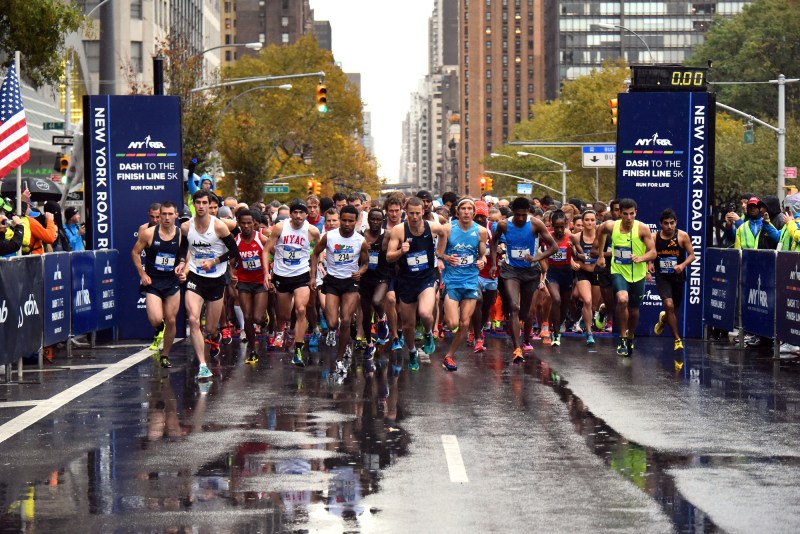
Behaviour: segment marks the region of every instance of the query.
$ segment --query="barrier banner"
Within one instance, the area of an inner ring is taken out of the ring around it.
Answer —
[[[44,291],[44,302],[43,313],[45,318],[44,325],[44,346],[49,346],[69,339],[72,307],[70,297],[71,283],[70,252],[56,252],[43,255],[44,271],[43,275]]]
[[[96,330],[97,324],[97,315],[95,311],[95,257],[93,251],[71,252],[71,291],[72,317],[71,334],[75,336],[89,333]]]
[[[706,326],[718,328],[729,332],[734,330],[736,318],[736,308],[739,283],[741,250],[735,249],[708,248],[706,255],[706,265],[704,281],[704,288],[706,297],[704,301],[703,316]]]
[[[128,255],[135,242],[139,226],[148,221],[148,207],[155,202],[172,201],[180,209],[183,204],[183,178],[180,98],[171,96],[121,95],[84,96],[83,105],[86,172],[84,179],[86,195],[87,242],[93,250],[116,249],[122,252],[115,277],[127,283],[120,284],[115,292],[117,309],[125,310],[125,320],[119,323],[118,334],[121,339],[150,338],[152,331],[143,306],[139,306],[138,275]]]
[[[19,358],[36,354],[41,347],[43,328],[43,275],[41,254],[14,258],[0,264],[0,344],[0,363],[5,364],[15,363]]]
[[[775,326],[776,250],[742,250],[742,270],[740,294],[742,310],[742,324],[745,331],[759,336],[771,338],[775,337]]]
[[[800,346],[800,255],[796,252],[778,252],[776,263],[776,331],[777,337],[780,341]]]
[[[96,292],[96,316],[96,331],[116,327],[117,308],[116,303],[117,282],[116,275],[118,267],[119,252],[115,250],[95,250],[94,281],[94,288]]]
[[[617,198],[633,198],[638,204],[637,220],[647,224],[651,231],[660,231],[659,216],[664,209],[671,208],[677,213],[677,227],[689,234],[697,259],[685,270],[687,282],[682,308],[677,311],[679,327],[685,338],[701,338],[703,334],[702,317],[704,296],[703,270],[706,263],[705,251],[711,235],[709,194],[713,189],[715,122],[715,97],[712,93],[698,92],[632,92],[619,94],[619,123],[616,152],[616,170]],[[663,308],[653,286],[642,303],[637,335],[653,335],[653,326]]]

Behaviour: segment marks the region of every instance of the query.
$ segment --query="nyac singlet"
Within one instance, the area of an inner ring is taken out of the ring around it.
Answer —
[[[309,223],[305,220],[300,229],[294,229],[291,224],[285,224],[275,246],[275,253],[273,267],[274,274],[284,277],[291,277],[301,275],[310,271],[310,256],[311,246],[309,240]]]

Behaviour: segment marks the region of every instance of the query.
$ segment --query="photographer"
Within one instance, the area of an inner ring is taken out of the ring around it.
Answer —
[[[85,250],[85,245],[83,239],[85,232],[85,223],[80,223],[80,215],[75,207],[70,206],[66,208],[64,217],[65,217],[64,231],[69,242],[69,251],[81,251]]]
[[[0,198],[0,256],[5,256],[14,254],[19,250],[22,244],[24,228],[19,217],[12,215],[14,209],[4,199]]]

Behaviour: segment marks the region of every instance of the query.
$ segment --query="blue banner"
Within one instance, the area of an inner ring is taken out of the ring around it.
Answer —
[[[177,96],[84,96],[84,130],[86,167],[85,186],[87,193],[87,241],[94,250],[115,248],[121,252],[123,260],[119,261],[117,279],[129,282],[120,285],[116,293],[117,307],[126,311],[126,321],[119,323],[119,337],[123,339],[139,339],[151,337],[152,331],[143,308],[139,305],[138,278],[136,269],[127,257],[136,240],[139,226],[148,221],[148,206],[155,202],[173,201],[180,211],[183,204],[183,177],[180,102]]]
[[[43,312],[46,319],[44,327],[44,347],[68,340],[70,334],[71,312],[71,278],[70,253],[66,252],[46,253],[43,258],[44,274],[44,308]]]
[[[739,285],[741,251],[736,249],[730,249],[708,248],[706,256],[706,265],[704,283],[704,288],[706,296],[703,309],[703,318],[706,325],[728,331],[733,331],[735,327],[737,298]]]
[[[19,358],[33,356],[41,348],[43,329],[43,272],[41,255],[32,255],[9,259],[0,263],[0,344],[0,365],[16,362]]]
[[[778,252],[776,263],[776,301],[777,305],[776,330],[777,337],[780,341],[800,346],[800,255],[796,252]]]
[[[75,336],[89,333],[97,330],[96,298],[95,285],[95,259],[93,251],[71,252],[71,288],[72,320],[71,333]]]
[[[776,262],[776,250],[742,250],[742,270],[740,295],[742,310],[742,324],[745,331],[764,337],[773,338],[775,334],[775,316]]]
[[[116,303],[117,282],[116,275],[118,267],[119,252],[115,250],[97,250],[95,254],[95,264],[94,268],[95,278],[95,289],[97,297],[97,313],[96,330],[101,330],[116,327],[117,323],[116,319],[118,315]]]
[[[706,247],[710,236],[709,217],[709,193],[712,189],[714,154],[715,103],[713,94],[680,92],[666,93],[619,93],[619,122],[616,153],[617,168],[616,179],[618,198],[633,198],[638,203],[637,220],[646,223],[652,231],[659,231],[659,215],[665,208],[672,208],[678,215],[678,228],[689,234],[697,259],[686,271],[687,282],[684,303],[678,314],[678,322],[685,338],[702,338],[702,310],[705,297],[702,281]],[[652,327],[662,309],[659,299],[644,300],[642,304],[638,335],[652,335]]]

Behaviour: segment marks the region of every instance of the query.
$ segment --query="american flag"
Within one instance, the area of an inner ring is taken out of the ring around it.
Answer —
[[[30,158],[30,146],[24,109],[22,103],[19,81],[17,77],[14,62],[12,62],[0,89],[0,178],[4,177],[13,169],[25,163]]]

